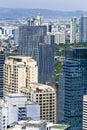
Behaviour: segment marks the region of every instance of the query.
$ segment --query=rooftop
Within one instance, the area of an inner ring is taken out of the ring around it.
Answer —
[[[37,126],[35,127],[40,126],[47,123],[45,122],[47,121],[39,120],[22,120],[20,121],[16,124],[7,129],[8,130],[26,130],[26,126],[30,126],[28,127],[33,126]]]
[[[32,91],[37,92],[51,92],[55,90],[53,87],[45,84],[35,83],[31,83],[30,86]]]
[[[14,98],[21,97],[28,97],[24,94],[20,93],[9,93],[4,96],[6,96],[12,98],[13,98],[16,97]]]
[[[13,59],[19,61],[24,60],[33,61],[35,60],[31,57],[27,56],[9,56],[9,59]]]
[[[51,128],[54,128],[51,130],[64,130],[69,127],[66,125],[55,125]]]

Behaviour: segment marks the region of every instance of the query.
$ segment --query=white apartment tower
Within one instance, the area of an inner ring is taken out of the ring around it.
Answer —
[[[77,33],[76,35],[77,25],[77,19],[78,18],[74,17],[71,19],[71,23],[70,26],[71,24],[70,37],[70,43],[75,43],[76,41],[76,37]]]
[[[15,56],[10,56],[9,58],[5,60],[4,71],[4,94],[9,93],[19,93],[22,88],[26,88],[29,89],[29,87],[30,83],[34,83],[32,82],[37,83],[38,81],[38,71],[37,62],[33,59],[31,57]]]

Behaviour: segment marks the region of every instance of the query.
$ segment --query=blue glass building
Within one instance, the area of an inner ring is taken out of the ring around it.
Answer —
[[[79,42],[87,42],[87,16],[82,16],[79,21]]]
[[[64,101],[64,121],[71,126],[70,129],[71,130],[82,130],[82,119],[83,103],[83,95],[86,94],[87,94],[87,49],[83,48],[79,48],[81,49],[74,49],[70,50],[65,53],[65,60],[63,66],[64,83],[65,98]]]

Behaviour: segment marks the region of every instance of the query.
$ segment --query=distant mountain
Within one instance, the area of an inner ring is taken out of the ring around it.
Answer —
[[[0,8],[0,19],[14,19],[24,17],[28,17],[28,16],[40,14],[47,18],[53,18],[66,17],[70,17],[74,16],[79,17],[84,14],[87,14],[87,12],[85,11],[77,10],[79,11],[62,11],[54,10],[40,9],[21,9],[17,8],[19,9],[15,8],[17,9],[9,8]]]

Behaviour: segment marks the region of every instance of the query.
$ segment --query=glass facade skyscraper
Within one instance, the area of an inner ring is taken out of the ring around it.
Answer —
[[[83,95],[86,94],[87,94],[87,49],[81,48],[79,49],[73,49],[69,51],[66,52],[65,56],[65,60],[63,66],[64,83],[65,98],[64,101],[64,121],[69,124],[71,128],[69,129],[72,130],[82,130],[82,119],[83,103]]]
[[[19,54],[22,55],[26,56],[30,56],[37,61],[38,67],[38,75],[39,73],[38,79],[39,83],[43,83],[53,81],[54,69],[54,36],[47,35],[47,30],[46,26],[35,26],[23,25],[19,27]]]

